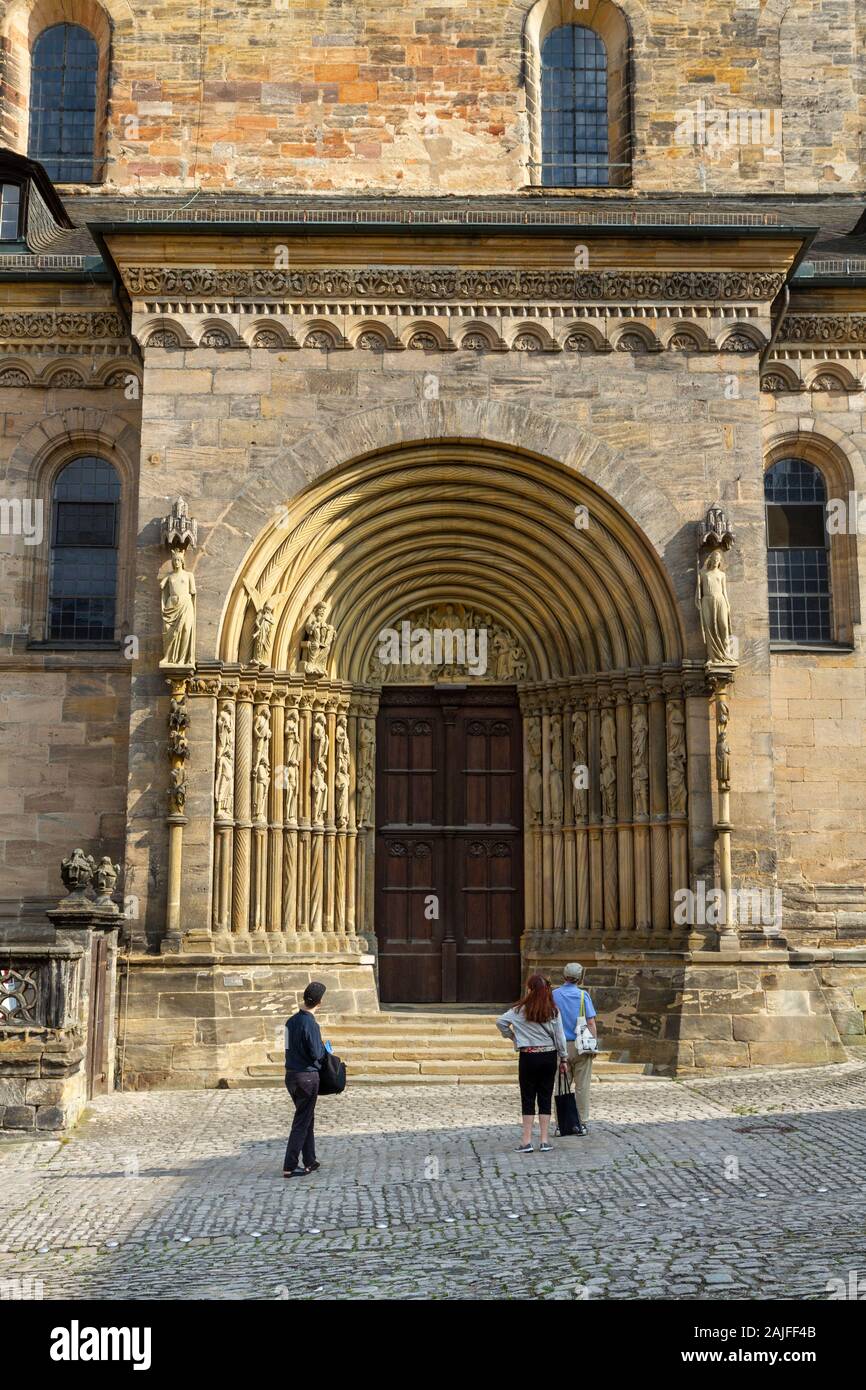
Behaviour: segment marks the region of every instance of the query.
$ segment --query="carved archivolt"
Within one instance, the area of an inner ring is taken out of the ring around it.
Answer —
[[[675,599],[654,550],[610,501],[581,477],[546,463],[487,446],[447,444],[403,450],[339,470],[281,508],[249,553],[226,608],[218,652],[221,662],[247,662],[253,652],[256,607],[248,598],[253,590],[276,614],[268,661],[274,671],[291,672],[307,661],[304,634],[318,605],[325,605],[325,625],[335,631],[327,644],[313,633],[315,667],[330,678],[364,685],[380,683],[369,667],[383,629],[393,625],[396,615],[433,615],[458,595],[474,622],[488,618],[494,633],[489,652],[499,679],[537,680],[680,661],[684,643]],[[575,518],[583,507],[590,523],[579,530]]]

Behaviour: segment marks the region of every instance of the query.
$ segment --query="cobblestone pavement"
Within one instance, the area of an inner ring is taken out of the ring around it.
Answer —
[[[866,1065],[855,1062],[809,1071],[766,1071],[683,1083],[653,1079],[593,1084],[593,1124],[588,1138],[555,1141],[554,1154],[517,1155],[516,1091],[508,1086],[359,1087],[320,1102],[316,1120],[322,1169],[309,1179],[286,1181],[280,1177],[290,1103],[280,1089],[125,1094],[96,1100],[71,1138],[0,1145],[3,1210],[0,1279],[41,1279],[45,1298],[122,1298],[291,1299],[318,1290],[321,1296],[424,1299],[561,1298],[828,1298],[827,1283],[859,1269],[866,1286]],[[302,1285],[295,1275],[302,1250],[306,1274]]]

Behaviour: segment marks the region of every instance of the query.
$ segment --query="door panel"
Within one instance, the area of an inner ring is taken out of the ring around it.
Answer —
[[[522,927],[522,730],[514,689],[468,691],[385,688],[382,695],[377,732],[377,766],[376,927],[379,946],[380,994],[383,1002],[504,1002],[519,993],[519,944]]]

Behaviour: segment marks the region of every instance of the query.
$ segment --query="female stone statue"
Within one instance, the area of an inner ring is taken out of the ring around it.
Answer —
[[[252,634],[253,646],[252,663],[259,666],[266,666],[268,659],[273,627],[275,622],[275,615],[270,603],[266,601],[257,613]]]
[[[292,708],[287,713],[285,736],[285,778],[286,800],[286,819],[290,822],[297,821],[298,805],[299,771],[301,752],[299,728],[299,718],[297,710]]]
[[[563,819],[562,737],[562,725],[561,720],[557,715],[551,719],[550,728],[550,759],[549,778],[551,819],[554,824],[561,824]]]
[[[731,618],[725,574],[721,567],[721,552],[716,548],[710,554],[699,572],[698,581],[697,603],[700,614],[702,631],[709,661],[715,663],[731,664],[732,658],[731,629]]]
[[[194,666],[195,634],[195,600],[196,590],[194,577],[185,570],[183,550],[176,548],[171,553],[172,571],[160,580],[164,656],[159,666]]]
[[[233,714],[231,704],[224,704],[217,720],[217,743],[215,789],[214,793],[216,813],[217,817],[230,817],[232,813],[233,793]]]
[[[533,823],[541,822],[543,814],[542,774],[541,769],[541,740],[540,721],[536,718],[531,718],[528,723],[527,737],[529,754],[529,766],[527,790],[530,812],[530,818]]]
[[[606,820],[616,820],[617,813],[616,796],[617,772],[616,766],[617,752],[616,723],[613,711],[609,707],[602,711],[600,738],[601,766],[601,786],[603,815]]]
[[[335,737],[336,759],[335,786],[335,820],[338,827],[344,828],[348,825],[349,811],[350,750],[345,716],[338,716]]]
[[[263,710],[256,716],[254,728],[255,749],[253,771],[253,799],[254,803],[253,818],[257,821],[265,820],[267,816],[266,806],[268,789],[270,784],[269,747],[271,736],[269,713]]]

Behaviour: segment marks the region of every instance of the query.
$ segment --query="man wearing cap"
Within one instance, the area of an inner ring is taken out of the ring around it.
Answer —
[[[576,1033],[582,1005],[588,1029],[597,1038],[596,1012],[588,992],[579,986],[583,975],[583,966],[575,962],[565,965],[563,972],[564,983],[553,992],[553,998],[560,1012],[567,1044],[569,1070],[574,1087],[578,1111],[585,1131],[589,1115],[591,1071],[594,1053],[579,1054],[576,1049]]]
[[[314,1134],[314,1113],[319,1091],[320,1069],[325,1052],[319,1026],[314,1015],[326,991],[325,984],[313,981],[307,985],[297,1013],[287,1020],[285,1027],[285,1085],[295,1105],[295,1113],[286,1151],[283,1177],[297,1177],[309,1175],[321,1166],[316,1158]],[[302,1155],[303,1167],[297,1165]]]

